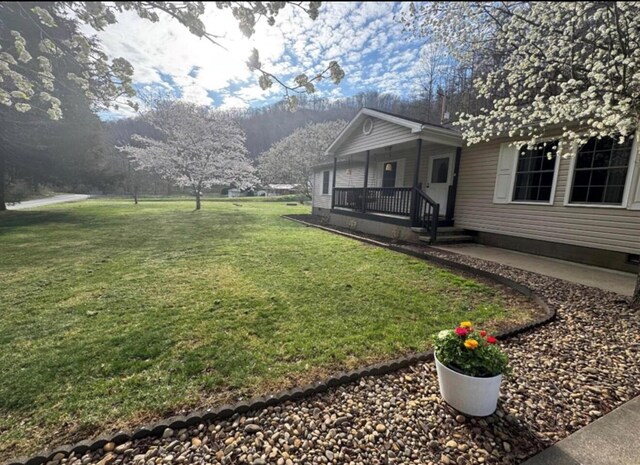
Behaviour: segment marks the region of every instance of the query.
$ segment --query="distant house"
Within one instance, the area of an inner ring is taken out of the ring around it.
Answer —
[[[549,134],[546,147],[534,150],[509,146],[510,139],[505,137],[466,147],[459,133],[455,130],[376,110],[365,108],[348,124],[326,151],[327,159],[314,168],[313,197],[313,214],[322,216],[331,224],[401,240],[432,243],[470,241],[628,271],[636,271],[640,242],[640,164],[636,137],[619,145],[613,138],[591,139],[569,159],[556,155],[560,134]]]
[[[265,190],[267,195],[270,196],[285,195],[294,194],[298,192],[299,188],[299,184],[268,184]]]
[[[246,193],[242,192],[240,189],[234,188],[229,188],[227,194],[229,199],[230,198],[241,197],[246,196]]]

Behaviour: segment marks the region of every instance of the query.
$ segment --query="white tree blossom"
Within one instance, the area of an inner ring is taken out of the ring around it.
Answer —
[[[288,136],[275,143],[269,150],[261,154],[259,161],[259,176],[263,182],[272,183],[290,183],[299,185],[301,193],[311,195],[312,190],[313,166],[323,158],[326,149],[345,126],[345,121],[339,120],[320,123],[310,123],[298,129]]]
[[[447,45],[451,54],[462,62],[473,63],[480,68],[474,86],[485,104],[478,113],[459,115],[459,124],[468,143],[484,141],[503,135],[518,138],[516,144],[525,143],[533,147],[548,129],[562,128],[565,151],[575,144],[581,145],[590,138],[614,135],[624,138],[632,135],[637,128],[640,115],[640,2],[433,2],[411,7],[403,19],[418,34],[430,37]]]
[[[474,87],[486,104],[477,114],[460,114],[458,122],[468,143],[476,143],[504,135],[516,138],[514,145],[527,144],[531,149],[551,130],[561,129],[563,142],[560,149],[565,156],[573,154],[572,147],[583,145],[592,137],[616,136],[621,143],[637,131],[640,123],[640,2],[431,2],[417,6],[412,4],[402,19],[416,33],[446,44],[451,54],[462,63],[476,63],[480,68]],[[640,272],[631,305],[640,308]]]
[[[244,132],[237,123],[227,113],[189,103],[178,101],[161,101],[145,117],[161,133],[159,138],[144,137],[137,135],[133,137],[134,144],[119,148],[128,153],[138,169],[150,170],[181,187],[187,187],[191,189],[196,198],[196,209],[200,210],[202,190],[217,185],[233,185],[242,189],[248,188],[256,184],[255,170],[247,158]]]
[[[206,29],[202,19],[205,12],[205,2],[162,2],[158,1],[104,2],[59,1],[55,2],[0,2],[0,18],[16,12],[25,20],[22,24],[0,22],[0,104],[24,113],[36,108],[45,111],[51,119],[60,119],[62,115],[61,101],[53,95],[61,73],[76,84],[89,100],[99,107],[117,106],[124,103],[136,109],[135,90],[132,84],[133,66],[121,56],[111,59],[101,50],[99,42],[79,26],[84,25],[98,32],[117,22],[119,13],[131,11],[147,21],[158,22],[162,16],[178,21],[193,34],[221,47],[224,37]],[[214,6],[219,10],[230,10],[244,35],[249,38],[255,31],[255,25],[261,19],[273,26],[280,11],[289,5],[302,10],[312,19],[316,19],[319,13],[320,2],[243,2],[217,1]],[[250,69],[258,73],[260,86],[265,89],[277,82],[284,89],[286,97],[295,105],[296,99],[288,93],[311,93],[315,91],[314,83],[328,76],[337,85],[345,74],[334,60],[322,71],[308,75],[302,72],[289,84],[265,70],[260,62],[258,50],[254,50],[247,63]],[[63,38],[57,30],[63,25],[67,33]],[[34,26],[38,31],[38,36],[29,35]],[[63,66],[54,67],[51,62],[60,62]]]

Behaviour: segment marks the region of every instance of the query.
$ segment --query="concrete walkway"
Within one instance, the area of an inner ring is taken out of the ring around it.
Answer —
[[[10,210],[16,210],[40,207],[43,206],[60,203],[69,202],[79,201],[88,199],[91,196],[83,194],[62,194],[46,198],[27,201],[17,203],[13,205],[9,205],[6,207]]]
[[[572,262],[518,252],[505,249],[474,244],[459,244],[447,246],[434,246],[434,248],[465,255],[557,278],[572,282],[610,291],[627,296],[632,296],[636,280],[636,274],[580,264]]]
[[[640,465],[640,454],[638,428],[640,421],[640,396],[619,407],[596,421],[590,424],[527,461],[523,465]]]

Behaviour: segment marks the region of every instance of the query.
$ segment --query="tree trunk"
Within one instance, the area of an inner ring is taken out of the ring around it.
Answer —
[[[200,210],[201,208],[201,196],[200,189],[196,189],[195,196],[196,194],[196,210]]]
[[[631,299],[630,303],[630,307],[635,309],[639,309],[640,311],[640,265],[639,268],[634,293]]]
[[[133,190],[134,204],[137,205],[138,203],[138,186],[136,185],[134,185]]]
[[[6,163],[5,156],[0,148],[0,211],[6,211],[5,196],[5,181]]]

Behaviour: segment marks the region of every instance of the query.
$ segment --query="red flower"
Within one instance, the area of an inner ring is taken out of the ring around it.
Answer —
[[[486,337],[487,333],[485,330],[481,330],[480,333],[480,334],[482,337]]]
[[[487,342],[490,344],[495,344],[497,343],[497,339],[495,337],[491,336],[490,336],[487,338]]]
[[[467,335],[468,333],[468,332],[465,328],[459,327],[458,326],[455,330],[456,334],[459,336],[463,337]]]

